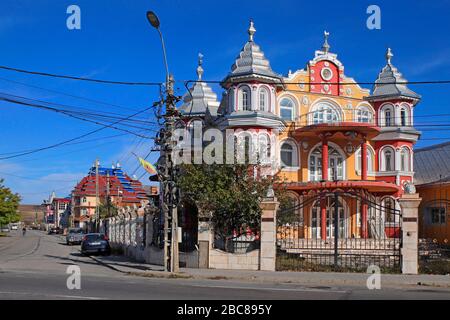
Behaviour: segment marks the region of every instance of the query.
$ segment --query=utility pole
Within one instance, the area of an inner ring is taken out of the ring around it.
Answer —
[[[95,232],[98,232],[99,224],[99,163],[98,159],[96,159],[95,164],[96,186],[96,200],[95,219]]]
[[[164,61],[166,72],[166,80],[165,113],[162,117],[165,119],[164,126],[159,132],[159,137],[154,141],[160,146],[161,156],[164,156],[164,163],[160,164],[160,168],[158,170],[158,174],[161,184],[162,209],[164,214],[164,271],[179,272],[178,231],[178,216],[177,212],[178,192],[176,186],[176,174],[172,157],[172,152],[176,142],[172,138],[176,122],[179,118],[179,113],[175,105],[177,99],[174,95],[174,88],[173,90],[174,81],[173,77],[169,72],[163,36],[159,27],[160,23],[158,18],[154,12],[150,11],[147,14],[147,18],[151,25],[158,31],[162,46]],[[169,229],[171,231],[170,248],[169,245]]]

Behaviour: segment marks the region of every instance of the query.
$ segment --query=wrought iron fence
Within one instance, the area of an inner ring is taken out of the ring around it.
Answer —
[[[277,270],[320,271],[366,271],[368,266],[375,265],[381,269],[396,272],[400,271],[401,227],[401,215],[399,210],[392,205],[386,206],[375,201],[369,194],[352,192],[327,192],[317,194],[303,195],[297,205],[279,212],[277,220],[277,255],[276,264]]]

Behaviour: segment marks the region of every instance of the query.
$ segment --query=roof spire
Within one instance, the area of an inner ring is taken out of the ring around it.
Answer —
[[[328,38],[330,34],[329,32],[325,31],[324,32],[324,42],[322,48],[322,50],[326,53],[328,53],[330,48],[330,45],[328,43]]]
[[[199,53],[198,56],[198,64],[197,71],[198,79],[199,81],[203,78],[202,77],[204,71],[202,67],[203,59],[203,54]]]
[[[391,48],[387,48],[386,56],[387,64],[391,65],[389,64],[391,64],[391,60],[394,55],[393,54],[391,50]]]
[[[248,31],[249,37],[249,41],[252,42],[253,42],[253,37],[256,31],[255,27],[254,29],[254,24],[253,19],[250,19],[250,25]]]

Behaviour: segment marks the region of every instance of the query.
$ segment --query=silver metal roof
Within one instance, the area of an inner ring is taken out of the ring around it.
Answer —
[[[450,179],[450,141],[445,143],[439,144],[415,150],[414,153],[414,169],[415,173],[414,178],[414,183],[417,185],[440,181],[444,181]]]
[[[217,116],[217,112],[219,104],[216,93],[213,92],[212,88],[202,81],[201,82],[204,71],[202,67],[203,61],[203,55],[200,53],[198,57],[198,64],[197,71],[198,79],[195,83],[183,97],[183,103],[180,107],[180,112],[185,116],[195,116],[204,115],[208,113],[212,116]]]
[[[231,78],[245,76],[259,76],[272,78],[277,82],[281,82],[282,76],[274,72],[271,67],[268,59],[264,55],[260,48],[254,41],[254,35],[256,31],[253,21],[251,19],[248,31],[249,39],[242,49],[231,68],[231,71],[224,80],[225,81]]]
[[[408,88],[404,82],[407,81],[398,70],[391,62],[393,54],[390,48],[388,47],[386,55],[387,64],[380,72],[373,88],[373,94],[366,99],[371,100],[381,98],[396,97],[400,96],[407,97],[415,99],[419,99],[422,97]]]

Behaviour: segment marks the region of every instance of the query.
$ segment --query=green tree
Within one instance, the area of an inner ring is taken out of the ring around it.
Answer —
[[[20,216],[16,213],[21,199],[18,194],[14,194],[11,190],[3,185],[4,180],[0,178],[0,225],[6,225],[6,224],[20,221]]]
[[[99,208],[99,214],[102,219],[115,216],[118,212],[118,208],[110,201],[107,201],[106,199],[105,203],[103,202],[100,203]]]
[[[214,164],[210,165],[204,164],[198,165],[186,164],[181,166],[181,174],[178,181],[183,200],[194,202],[199,210],[200,215],[209,215],[214,225],[216,235],[218,235],[226,242],[233,237],[233,232],[244,233],[248,227],[252,230],[259,230],[260,225],[261,211],[260,204],[263,198],[266,197],[269,187],[273,185],[275,178],[268,176],[255,178],[254,171],[258,169],[258,165],[238,164]]]

